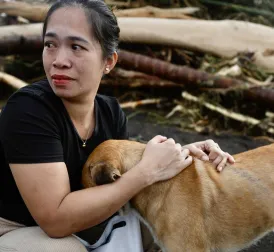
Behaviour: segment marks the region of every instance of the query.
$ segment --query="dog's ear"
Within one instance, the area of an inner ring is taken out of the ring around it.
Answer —
[[[121,174],[119,170],[111,165],[105,162],[101,162],[99,163],[93,164],[89,166],[90,174],[92,180],[95,185],[101,185],[111,183],[115,181],[121,177]]]

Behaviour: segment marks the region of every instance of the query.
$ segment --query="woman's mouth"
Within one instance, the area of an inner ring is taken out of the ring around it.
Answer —
[[[50,76],[52,77],[52,81],[55,86],[65,86],[71,82],[74,79],[70,77],[65,75],[55,75],[57,74]]]

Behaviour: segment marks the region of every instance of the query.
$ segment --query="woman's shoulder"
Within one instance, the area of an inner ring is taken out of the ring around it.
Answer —
[[[42,106],[51,107],[57,106],[60,102],[57,96],[56,96],[51,88],[47,79],[43,79],[43,80],[38,81],[21,88],[12,94],[9,98],[6,105],[13,104],[21,104],[23,107],[25,103],[32,103],[34,107],[35,105],[36,104],[41,104]]]
[[[101,94],[97,94],[95,98],[95,99],[97,103],[101,109],[105,109],[109,110],[114,111],[120,110],[120,106],[118,101],[117,98],[110,96]]]
[[[58,99],[55,95],[50,86],[47,80],[43,80],[30,84],[18,90],[11,95],[4,106],[1,115],[10,114],[8,115],[16,114],[21,115],[31,112],[44,114],[43,113],[55,114],[57,110],[59,110],[62,108]]]
[[[16,91],[10,98],[11,98],[22,95],[28,95],[28,96],[44,98],[48,96],[49,97],[53,97],[54,95],[54,94],[51,88],[47,79],[43,79],[28,85]]]

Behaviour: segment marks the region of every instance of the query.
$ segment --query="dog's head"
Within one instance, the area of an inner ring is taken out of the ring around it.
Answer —
[[[107,140],[95,148],[95,149],[90,155],[83,168],[82,175],[82,183],[84,187],[90,187],[114,182],[115,181],[120,178],[122,174],[131,168],[138,163],[141,158],[145,145],[134,141],[122,140]]]
[[[122,176],[120,170],[114,167],[109,163],[102,161],[104,162],[93,163],[88,166],[88,174],[87,174],[89,181],[89,186],[93,186],[106,184],[111,183],[115,181]]]

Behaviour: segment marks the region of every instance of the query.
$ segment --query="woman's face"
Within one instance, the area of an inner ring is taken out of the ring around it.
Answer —
[[[92,34],[91,29],[84,12],[81,8],[73,7],[65,7],[57,10],[52,14],[48,22],[44,40],[43,61],[45,72],[51,86],[55,94],[60,97],[66,99],[79,99],[91,95],[95,95],[98,89],[103,73],[106,73],[106,67],[108,67],[108,60],[103,60],[102,53],[102,49],[100,45],[95,39]]]

